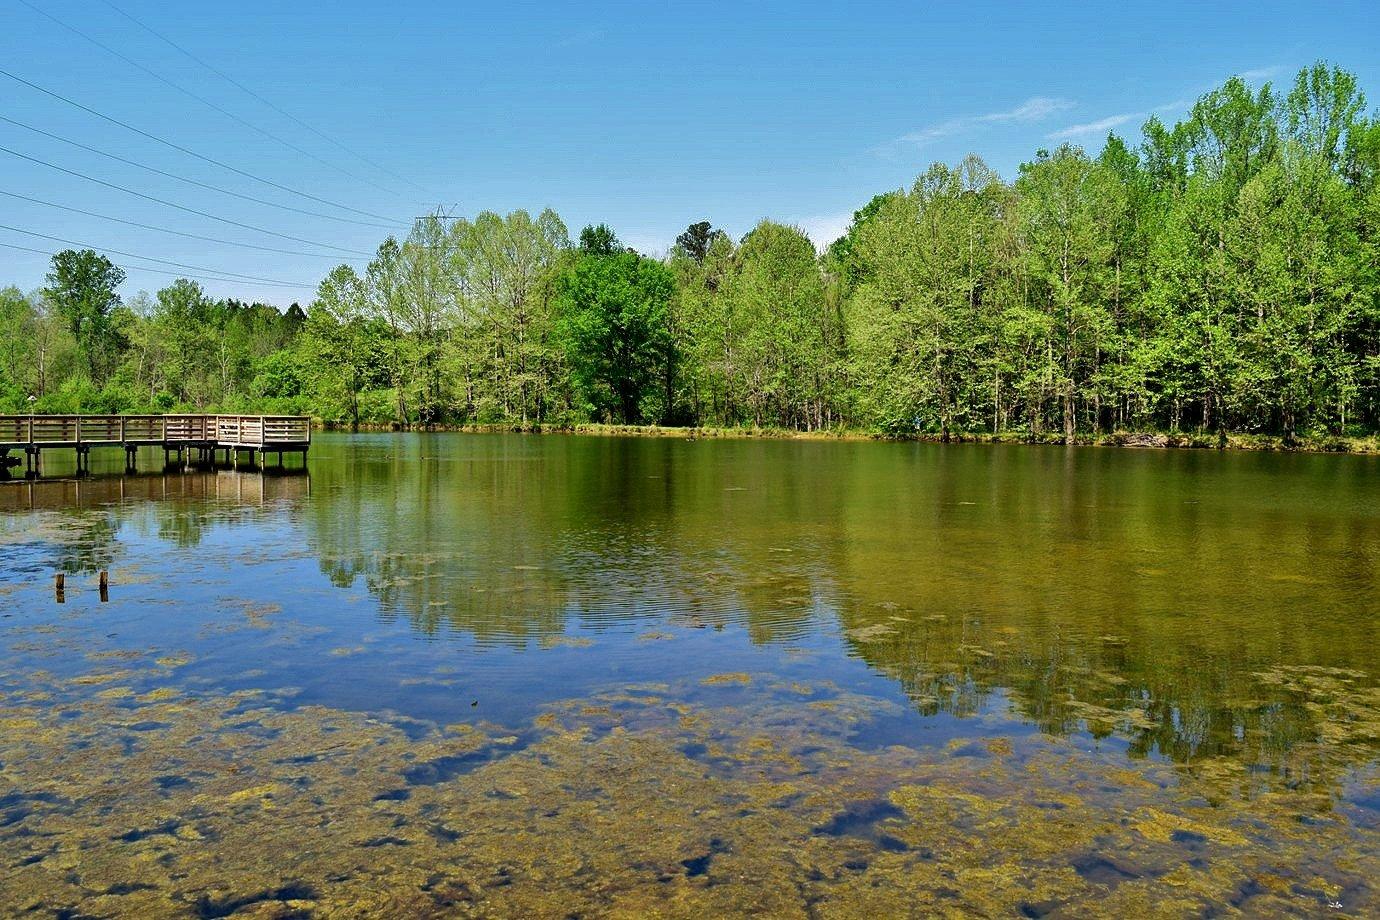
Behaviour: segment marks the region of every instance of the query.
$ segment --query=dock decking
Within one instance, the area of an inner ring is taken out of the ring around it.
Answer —
[[[284,453],[300,453],[305,457],[310,446],[311,430],[310,418],[291,416],[182,414],[170,415],[0,415],[0,466],[9,467],[9,453],[22,450],[25,454],[26,474],[37,474],[43,451],[58,449],[76,450],[78,472],[84,471],[90,450],[95,447],[119,447],[125,449],[128,468],[133,468],[136,451],[141,447],[162,447],[166,459],[175,453],[179,460],[190,461],[194,451],[202,462],[214,462],[217,451],[226,451],[226,463],[237,463],[240,452],[249,451],[251,464],[264,461],[268,453],[278,453],[280,462]]]

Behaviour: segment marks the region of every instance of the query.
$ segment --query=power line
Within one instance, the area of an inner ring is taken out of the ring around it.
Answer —
[[[395,226],[399,223],[385,216],[358,209],[322,198],[281,184],[230,165],[143,130],[34,83],[0,68],[0,74],[44,94],[162,145],[234,173],[289,193],[337,208],[388,222]]]
[[[7,148],[0,145],[0,151],[25,160],[51,168],[60,172],[166,206],[241,228],[297,242],[338,251],[362,257],[369,257],[366,253],[308,239],[293,236],[236,221],[145,194],[116,184],[107,182]]]
[[[262,128],[171,80],[82,31],[26,0],[17,1],[56,24],[162,83],[253,131],[323,165],[336,170],[353,179],[364,182],[391,195],[396,195],[394,191],[336,165]]]
[[[154,225],[146,224],[32,197],[0,189],[0,195],[6,196],[36,204],[139,228],[178,236],[201,241],[233,246],[265,252],[306,257],[330,259],[334,261],[342,261],[342,257],[335,254],[317,253],[282,249],[205,236]]]
[[[211,191],[263,205],[319,218],[358,225],[386,229],[395,229],[394,225],[365,221],[303,209],[259,198],[172,173],[57,135],[1,114],[0,121],[16,126],[40,135],[107,158],[112,160]]]
[[[298,288],[313,287],[308,285],[260,277],[226,270],[216,269],[131,253],[106,247],[89,244],[0,224],[0,230],[5,230],[80,248],[100,251],[130,258],[178,267],[199,272],[208,272],[261,283]]]
[[[0,242],[0,247],[46,256],[50,256],[53,254],[45,250],[8,243]],[[145,272],[180,278],[185,278],[187,274],[138,266],[133,266],[136,270]],[[235,278],[218,277],[208,274],[202,274],[202,280],[210,280],[234,283],[244,283]]]
[[[379,171],[409,185],[426,194],[427,190],[415,182],[393,172],[283,109],[231,76],[210,64],[108,0],[103,0],[105,5],[201,66],[223,79],[277,113]]]

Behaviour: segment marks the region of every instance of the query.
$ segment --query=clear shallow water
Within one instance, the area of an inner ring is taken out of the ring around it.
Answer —
[[[1380,909],[1380,692],[1377,687],[1380,466],[1373,458],[895,444],[457,435],[320,436],[305,474],[168,473],[83,480],[0,485],[0,910],[154,916],[768,914],[806,917],[956,911],[993,914],[1365,914]],[[69,572],[64,604],[51,595],[55,570]],[[100,568],[113,574],[108,603],[94,589]]]

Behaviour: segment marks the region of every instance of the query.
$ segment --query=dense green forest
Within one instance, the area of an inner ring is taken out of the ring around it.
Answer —
[[[1071,145],[1038,152],[1007,182],[976,157],[930,167],[911,187],[879,195],[857,212],[848,233],[820,255],[801,230],[765,219],[737,242],[705,221],[689,226],[663,260],[625,249],[607,226],[586,227],[575,240],[554,212],[420,219],[405,240],[386,239],[363,271],[343,265],[328,273],[307,310],[209,299],[191,280],[121,302],[122,270],[92,251],[58,253],[42,291],[0,291],[0,411],[163,411],[187,408],[307,413],[338,422],[569,424],[587,421],[818,429],[847,427],[894,433],[1022,432],[1043,437],[1116,430],[1356,435],[1380,429],[1380,125],[1350,73],[1318,63],[1288,87],[1252,89],[1236,78],[1202,97],[1180,124],[1145,123],[1138,148],[1112,135],[1095,157]]]

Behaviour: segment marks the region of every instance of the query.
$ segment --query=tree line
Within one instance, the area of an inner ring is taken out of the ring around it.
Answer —
[[[126,302],[117,293],[126,273],[107,258],[91,250],[67,250],[54,255],[44,288],[27,296],[15,287],[0,289],[0,413],[160,413],[184,410],[274,408],[294,411],[303,405],[298,355],[306,312],[295,303],[285,312],[272,305],[209,298],[197,283],[181,278],[151,296],[142,292]]]
[[[0,411],[164,411],[179,407],[304,412],[342,423],[560,425],[584,422],[876,430],[893,434],[1003,432],[1071,438],[1081,433],[1141,430],[1346,435],[1380,428],[1380,125],[1351,74],[1321,63],[1303,70],[1287,89],[1253,88],[1235,77],[1202,98],[1172,127],[1152,116],[1135,146],[1112,134],[1096,156],[1070,145],[1039,151],[1007,182],[977,157],[932,166],[909,187],[876,196],[856,213],[847,234],[820,253],[800,229],[765,219],[738,241],[704,221],[688,226],[664,259],[634,253],[604,225],[587,227],[574,239],[554,211],[419,219],[405,239],[386,239],[362,271],[344,264],[328,273],[307,311],[210,299],[190,280],[122,304],[120,269],[95,252],[59,252],[42,291],[0,293]]]

